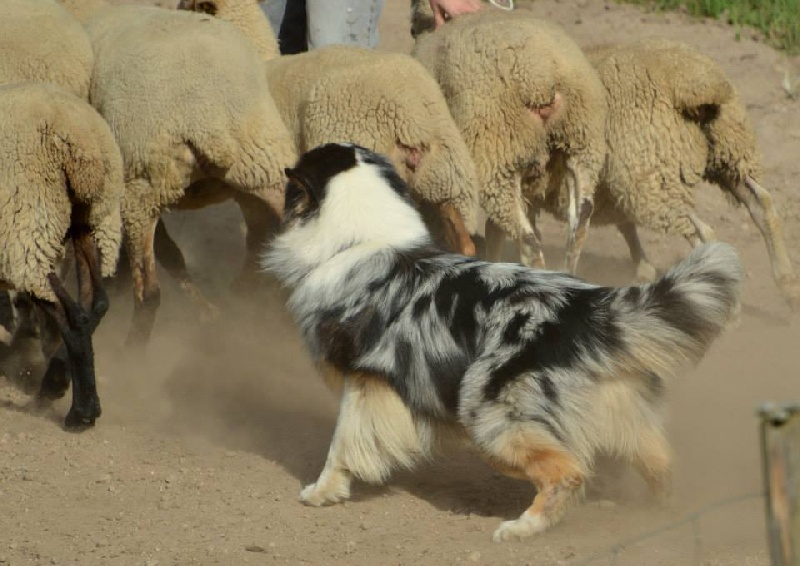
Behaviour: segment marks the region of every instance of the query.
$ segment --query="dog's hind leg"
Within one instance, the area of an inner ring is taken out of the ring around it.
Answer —
[[[504,522],[494,531],[493,540],[497,542],[524,538],[542,532],[560,521],[566,511],[569,501],[582,489],[585,479],[585,474],[578,460],[563,448],[542,445],[529,447],[523,452],[514,455],[515,464],[502,464],[497,468],[513,477],[523,476],[536,485],[537,492],[532,504],[518,519]],[[492,458],[496,466],[499,460]],[[513,473],[509,473],[509,467]]]
[[[633,464],[646,481],[657,500],[663,504],[668,504],[671,497],[671,470],[672,456],[668,441],[662,429],[656,426],[652,426],[643,431],[639,436],[639,440],[637,450],[633,457]]]
[[[353,477],[372,483],[381,483],[388,477],[393,468],[400,466],[410,468],[422,456],[427,456],[429,441],[424,423],[417,423],[402,400],[393,389],[380,378],[360,375],[347,375],[344,380],[344,386],[336,428],[324,468],[316,482],[301,491],[300,500],[313,507],[336,502],[349,498],[351,481]]]

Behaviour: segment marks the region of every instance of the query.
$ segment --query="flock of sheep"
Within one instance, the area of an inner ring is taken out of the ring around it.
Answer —
[[[0,0],[0,104],[5,122],[0,138],[0,279],[15,297],[0,304],[14,318],[1,338],[12,351],[32,304],[39,308],[47,367],[39,394],[45,400],[63,395],[71,381],[74,401],[66,420],[68,426],[92,425],[101,412],[95,384],[91,335],[109,306],[102,279],[115,275],[120,254],[131,267],[135,307],[127,345],[142,348],[150,336],[160,299],[156,261],[199,303],[212,308],[191,280],[182,255],[159,218],[167,210],[197,208],[233,198],[240,207],[247,230],[243,282],[252,278],[262,246],[279,229],[283,208],[283,172],[303,152],[327,141],[351,141],[387,155],[407,182],[432,229],[453,251],[473,255],[479,207],[486,216],[486,256],[498,260],[506,237],[517,241],[523,264],[545,267],[536,219],[544,210],[569,224],[563,269],[574,273],[591,224],[615,224],[628,244],[639,280],[651,280],[657,275],[637,236],[637,226],[684,236],[693,245],[714,239],[714,231],[694,211],[694,185],[703,180],[717,184],[733,202],[745,205],[765,240],[777,286],[792,306],[800,306],[800,285],[789,260],[775,207],[759,180],[759,165],[753,131],[735,90],[715,61],[684,45],[660,40],[582,50],[561,28],[522,11],[487,10],[456,18],[435,31],[427,0],[412,0],[413,55],[386,53],[350,46],[333,46],[297,55],[281,56],[273,33],[256,0],[181,0],[177,10],[107,4],[105,0]],[[73,264],[79,281],[77,301],[66,292],[63,279]]]

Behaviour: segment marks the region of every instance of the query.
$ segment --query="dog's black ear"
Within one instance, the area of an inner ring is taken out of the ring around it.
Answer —
[[[306,206],[318,207],[320,203],[312,183],[297,169],[289,168],[288,167],[283,170],[292,187],[299,189]]]

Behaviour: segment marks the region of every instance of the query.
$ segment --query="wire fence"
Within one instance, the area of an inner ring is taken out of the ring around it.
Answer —
[[[648,541],[685,526],[691,527],[693,541],[693,564],[703,564],[703,540],[699,522],[705,515],[748,501],[763,500],[766,519],[766,539],[771,566],[800,566],[800,404],[790,404],[779,406],[767,404],[759,408],[763,491],[755,493],[746,493],[714,501],[674,521],[627,538],[570,564],[574,566],[589,565],[602,560],[614,566],[627,550],[640,543]]]
[[[778,406],[770,404],[760,407],[761,428],[762,465],[766,499],[767,536],[772,564],[776,566],[800,566],[800,403],[788,405]]]
[[[659,537],[664,534],[688,525],[692,528],[694,563],[702,563],[703,549],[703,544],[699,526],[699,520],[711,512],[732,506],[739,503],[764,498],[764,493],[747,493],[740,495],[721,499],[708,504],[692,512],[677,520],[653,529],[648,530],[620,541],[587,557],[571,563],[571,566],[581,566],[591,564],[604,559],[610,559],[610,564],[615,565],[623,552],[634,545]]]

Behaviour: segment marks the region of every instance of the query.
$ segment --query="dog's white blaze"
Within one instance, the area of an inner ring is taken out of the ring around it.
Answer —
[[[324,265],[327,277],[347,273],[349,267],[387,248],[406,249],[426,242],[429,238],[428,231],[417,211],[406,204],[383,177],[376,166],[362,161],[361,156],[357,155],[358,165],[330,179],[318,217],[276,238],[272,251],[264,260],[263,267],[275,270],[282,278],[290,280],[299,273],[291,273],[301,264],[308,270]],[[343,257],[330,261],[337,253]],[[339,254],[344,248],[349,248],[345,254]]]
[[[335,237],[341,245],[352,241],[361,242],[369,241],[372,245],[402,248],[406,248],[424,241],[428,238],[428,231],[417,211],[405,203],[383,177],[377,167],[363,162],[358,155],[358,165],[336,176],[330,181],[319,219],[320,229],[326,236]]]

